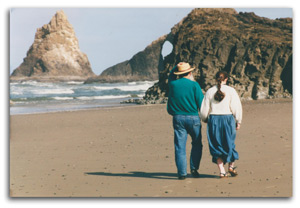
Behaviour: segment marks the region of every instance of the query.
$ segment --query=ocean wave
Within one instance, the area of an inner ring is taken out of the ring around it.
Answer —
[[[29,102],[24,101],[13,101],[13,106],[17,104],[25,104]]]
[[[38,101],[48,101],[54,99],[51,97],[25,97],[21,98],[12,98],[11,100],[14,102],[21,102],[19,101],[23,102],[27,102]]]
[[[85,100],[94,100],[109,99],[114,99],[131,97],[131,95],[108,95],[104,96],[85,96],[77,97],[74,99]]]
[[[36,90],[31,90],[32,95],[33,94],[40,95],[55,94],[74,94],[74,91],[71,89],[34,89]]]
[[[142,85],[132,86],[122,86],[116,88],[122,91],[145,91],[152,85],[146,84]]]
[[[58,100],[72,100],[75,98],[71,97],[52,97],[53,99]]]
[[[26,85],[35,85],[39,83],[37,81],[33,81],[32,80],[28,81],[23,81],[17,84]]]
[[[84,83],[85,82],[79,81],[68,81],[70,82],[65,82],[69,85],[80,85]]]
[[[57,84],[55,83],[50,82],[46,82],[30,81],[24,81],[20,83],[18,83],[21,87],[24,86],[40,87],[53,87]]]
[[[91,89],[98,90],[110,90],[117,89],[117,87],[113,86],[107,87],[109,86],[95,86],[91,87]]]
[[[24,93],[21,91],[15,91],[11,90],[10,95],[22,95]]]
[[[48,106],[55,108],[67,104],[67,109],[85,105],[119,105],[121,100],[130,99],[139,99],[143,97],[146,90],[155,83],[152,81],[138,81],[126,83],[96,83],[86,84],[76,81],[49,83],[45,83],[34,81],[24,81],[26,82],[10,83],[10,99],[15,104],[11,106],[11,109],[17,108],[25,110],[28,109],[34,109],[43,108],[48,110]]]
[[[129,82],[128,85],[136,85],[138,83],[134,82]]]
[[[113,90],[130,91],[145,91],[153,85],[149,84],[144,84],[142,85],[133,85],[117,86],[93,86],[92,88],[96,90]]]
[[[29,99],[27,98],[11,98],[13,99],[9,99],[13,101],[14,102],[16,102],[23,101],[21,102],[26,101]]]

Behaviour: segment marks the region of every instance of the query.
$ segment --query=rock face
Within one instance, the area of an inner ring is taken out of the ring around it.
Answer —
[[[29,79],[53,81],[58,80],[84,80],[91,76],[95,76],[91,68],[87,55],[80,51],[78,41],[72,26],[68,21],[65,14],[62,10],[57,12],[50,22],[42,27],[37,29],[35,36],[34,42],[28,51],[26,57],[21,65],[16,69],[14,71],[11,76],[11,80],[16,80]]]
[[[242,99],[261,99],[279,97],[287,97],[292,95],[292,18],[285,18],[273,20],[257,16],[253,13],[238,13],[233,9],[194,9],[191,13],[178,24],[172,28],[172,32],[168,35],[168,39],[173,45],[173,52],[164,59],[164,70],[160,70],[159,77],[159,82],[152,87],[148,89],[144,98],[146,103],[161,103],[165,102],[168,95],[168,76],[170,71],[177,63],[182,61],[187,62],[197,68],[193,71],[195,79],[205,91],[215,84],[214,76],[218,70],[225,70],[230,74],[229,85],[234,87],[238,92]]]
[[[131,81],[154,80],[158,80],[159,71],[163,70],[163,58],[161,54],[162,49],[163,45],[167,38],[167,36],[165,35],[154,41],[149,45],[142,51],[133,56],[130,60],[125,61],[110,67],[102,72],[99,76],[90,78],[86,81],[87,83],[94,82],[126,82]]]

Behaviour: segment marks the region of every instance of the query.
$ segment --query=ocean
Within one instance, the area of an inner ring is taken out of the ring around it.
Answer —
[[[144,96],[146,91],[149,87],[153,86],[156,81],[142,81],[123,83],[97,83],[85,84],[82,82],[73,82],[75,81],[53,83],[30,81],[24,81],[22,82],[14,82],[10,83],[10,99],[12,103],[10,106],[10,115],[25,114],[41,113],[65,111],[71,111],[85,109],[104,107],[124,106],[126,104],[120,104],[120,102],[131,98],[140,99]]]

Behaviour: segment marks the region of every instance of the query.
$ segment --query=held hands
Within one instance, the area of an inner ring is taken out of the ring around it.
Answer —
[[[236,123],[236,130],[239,130],[241,125],[240,123]]]

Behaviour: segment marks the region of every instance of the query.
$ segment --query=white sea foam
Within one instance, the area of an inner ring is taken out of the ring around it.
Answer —
[[[28,102],[24,101],[13,101],[14,104],[12,105],[19,104],[26,104]]]
[[[22,85],[26,85],[24,84],[31,85],[35,85],[39,82],[35,81],[25,81],[21,82]]]
[[[19,85],[21,83],[15,82],[11,82],[10,85],[11,86]]]
[[[71,89],[38,89],[34,90],[31,90],[31,93],[39,95],[54,94],[72,94],[75,92]]]
[[[23,93],[21,90],[17,91],[11,89],[10,94],[13,95],[22,95]]]
[[[75,81],[71,81],[67,82],[67,84],[72,85],[80,85],[84,83],[85,82]]]
[[[117,89],[123,91],[145,91],[153,85],[149,83],[145,83],[147,84],[137,85],[131,85],[115,86],[93,86],[93,89],[98,90],[110,90]]]
[[[118,88],[114,86],[93,86],[92,89],[99,90],[112,90]]]
[[[24,85],[29,85],[35,87],[53,87],[57,84],[49,82],[45,82],[29,81],[25,81],[20,84],[21,86]]]
[[[146,91],[149,87],[153,86],[149,84],[142,84],[144,85],[129,86],[121,86],[116,88],[123,91]]]
[[[53,97],[53,99],[58,100],[72,100],[75,98],[71,97]]]
[[[24,93],[25,88],[20,87],[17,85],[12,85],[14,86],[10,86],[10,95],[14,97],[14,96],[23,95]]]
[[[138,83],[134,82],[129,82],[128,85],[136,85]]]
[[[132,96],[130,95],[108,95],[106,96],[84,96],[78,97],[75,99],[84,100],[94,100],[109,99],[113,99],[124,98]]]

